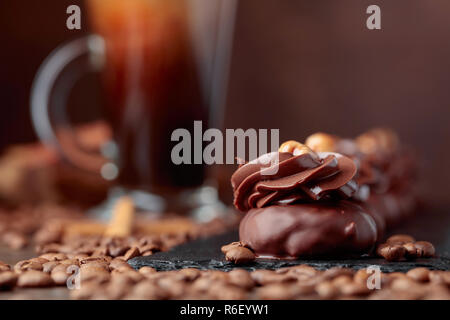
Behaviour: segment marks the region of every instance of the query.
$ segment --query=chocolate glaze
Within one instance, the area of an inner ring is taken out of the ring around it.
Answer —
[[[318,153],[318,158],[308,153],[295,156],[291,153],[276,152],[261,157],[238,168],[232,176],[231,180],[234,191],[234,204],[240,211],[246,211],[252,208],[262,208],[270,205],[285,204],[290,204],[301,200],[314,201],[332,198],[337,199],[351,197],[357,191],[357,184],[353,179],[357,169],[355,163],[349,158],[336,153]],[[273,160],[278,156],[278,161]]]
[[[377,239],[377,229],[374,219],[358,205],[349,201],[342,200],[336,202],[306,203],[282,206],[276,205],[265,208],[251,209],[242,220],[239,232],[241,241],[252,249],[260,256],[273,256],[285,258],[289,257],[367,253],[372,249]]]

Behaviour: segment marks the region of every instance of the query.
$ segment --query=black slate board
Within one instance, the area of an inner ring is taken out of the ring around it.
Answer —
[[[413,261],[388,262],[383,259],[368,257],[337,259],[309,259],[287,260],[259,259],[248,265],[236,265],[226,261],[220,249],[223,245],[238,240],[238,232],[234,231],[220,235],[196,240],[176,247],[169,251],[157,253],[150,256],[131,259],[128,263],[135,269],[145,266],[153,267],[160,271],[174,270],[191,267],[201,269],[212,269],[224,271],[229,271],[238,267],[248,270],[265,269],[275,269],[302,264],[307,264],[323,271],[332,267],[343,267],[357,269],[363,268],[373,265],[378,265],[383,272],[404,272],[417,267],[426,267],[433,270],[450,270],[450,215],[445,211],[435,211],[431,214],[419,215],[400,228],[395,229],[390,233],[404,233],[413,235],[418,240],[425,240],[430,241],[435,245],[438,257],[430,259],[421,259]]]

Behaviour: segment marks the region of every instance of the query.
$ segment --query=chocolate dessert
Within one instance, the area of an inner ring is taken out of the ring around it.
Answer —
[[[397,136],[389,130],[376,129],[359,136],[356,140],[345,139],[322,133],[314,134],[307,139],[305,145],[294,141],[288,141],[281,146],[279,151],[264,155],[239,167],[232,176],[231,181],[234,192],[234,206],[246,214],[240,225],[239,234],[241,244],[254,252],[257,257],[272,258],[293,258],[309,256],[338,256],[359,255],[373,252],[376,242],[381,242],[387,228],[391,227],[413,212],[416,205],[416,197],[411,186],[413,166],[409,156],[400,148]]]

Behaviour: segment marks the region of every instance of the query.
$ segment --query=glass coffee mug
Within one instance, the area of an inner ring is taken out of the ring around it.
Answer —
[[[71,162],[78,167],[101,174],[106,179],[113,179],[117,182],[107,203],[112,204],[119,195],[127,194],[133,197],[137,206],[147,211],[158,212],[189,212],[204,220],[212,216],[220,205],[216,189],[206,183],[206,169],[204,165],[175,165],[171,159],[171,151],[176,142],[171,141],[171,134],[175,129],[184,128],[193,133],[194,121],[202,121],[204,131],[208,126],[221,127],[222,116],[236,5],[236,0],[86,0],[87,10],[94,34],[71,42],[55,50],[45,61],[38,72],[32,89],[31,106],[33,123],[40,140],[56,148]],[[49,104],[57,104],[56,115],[65,109],[64,100],[73,84],[86,72],[100,72],[105,103],[103,113],[113,132],[113,142],[106,143],[101,154],[95,154],[78,149],[66,148],[55,133],[61,127],[68,131],[67,121],[63,121],[50,112]]]

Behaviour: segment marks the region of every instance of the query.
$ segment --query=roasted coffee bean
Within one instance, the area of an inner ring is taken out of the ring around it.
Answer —
[[[83,265],[81,266],[79,271],[80,279],[82,284],[87,281],[94,280],[99,283],[103,283],[107,282],[110,278],[110,272],[106,271],[104,268],[96,266],[92,266],[88,264],[89,265]],[[82,266],[87,266],[85,267]]]
[[[253,262],[256,258],[254,253],[249,249],[245,247],[236,247],[232,248],[226,252],[226,260],[232,262],[236,264],[243,264]]]
[[[41,257],[35,257],[37,258],[32,258],[27,261],[32,262],[36,262],[42,264],[47,263],[45,262],[49,262],[49,260]]]
[[[288,273],[284,274],[278,274],[273,271],[260,269],[261,270],[256,270],[251,273],[251,277],[257,284],[262,285],[266,285],[272,283],[279,283],[294,282],[296,281],[296,277]]]
[[[53,281],[56,285],[65,285],[67,284],[67,280],[70,275],[72,275],[65,271],[58,270],[55,272],[51,272],[51,277]]]
[[[332,281],[327,280],[327,281],[320,282],[315,288],[316,291],[319,296],[320,297],[324,299],[331,299],[335,297],[339,294],[339,292],[338,288],[336,288],[332,282]]]
[[[173,277],[164,277],[160,279],[158,279],[156,283],[158,287],[168,294],[170,297],[175,298],[181,297],[184,293],[186,288],[185,282],[183,281],[177,280]]]
[[[153,267],[144,266],[139,269],[139,272],[145,275],[149,274],[153,274],[157,272],[156,269],[152,268]]]
[[[431,282],[435,284],[443,284],[450,285],[450,272],[448,271],[430,271],[429,276],[430,283]]]
[[[155,244],[151,243],[143,246],[140,246],[138,247],[140,252],[143,253],[149,252],[153,253],[159,251],[160,251],[160,246],[159,246]]]
[[[0,272],[0,290],[6,290],[14,287],[17,281],[18,277],[19,276],[15,273],[11,271],[2,271],[4,272]]]
[[[403,246],[405,249],[406,250],[405,255],[407,259],[415,259],[421,257],[423,254],[421,250],[420,251],[418,247],[416,247],[415,243],[411,242],[403,244]]]
[[[124,257],[125,261],[127,261],[135,257],[140,256],[140,252],[138,248],[136,247],[132,247],[125,253]]]
[[[113,270],[120,269],[132,269],[132,267],[126,262],[122,259],[118,258],[114,258],[109,264],[109,268]]]
[[[48,261],[42,265],[43,267],[43,272],[50,273],[56,266],[60,264],[60,262],[58,261]]]
[[[215,299],[222,300],[242,300],[247,299],[247,295],[246,291],[238,287],[230,285],[226,283],[217,282],[213,282],[210,287],[209,290],[210,295]]]
[[[63,253],[48,253],[41,255],[40,258],[43,258],[49,261],[58,261],[65,260],[67,259],[67,255]]]
[[[22,234],[15,232],[8,232],[2,235],[2,241],[10,248],[14,250],[18,250],[23,248],[27,246],[28,242],[27,238]]]
[[[177,279],[185,281],[190,282],[191,282],[195,280],[200,276],[200,272],[198,269],[192,268],[184,268],[186,269],[182,269],[175,273],[176,280]]]
[[[427,300],[450,300],[450,291],[445,285],[435,284],[431,284],[427,289],[426,293],[422,298],[422,299]]]
[[[11,267],[7,264],[1,261],[0,262],[0,272],[7,271],[11,270]]]
[[[432,257],[435,255],[435,249],[433,245],[429,242],[425,241],[418,241],[414,243],[414,244],[417,249],[417,250],[421,252],[421,257],[427,258]]]
[[[139,283],[133,287],[129,295],[125,296],[125,299],[141,300],[160,299],[164,299],[168,298],[167,294],[162,290],[153,282],[148,280],[144,280]]]
[[[29,270],[43,271],[43,267],[41,263],[28,260],[22,260],[24,261],[20,261],[14,266],[14,270],[17,272],[23,272]]]
[[[108,249],[109,253],[112,257],[116,257],[124,255],[130,248],[129,246],[114,246],[110,245],[112,246],[108,246]]]
[[[234,269],[228,273],[228,280],[230,284],[246,289],[250,289],[254,287],[255,286],[255,282],[252,278],[250,274],[250,273],[245,270],[241,269]]]
[[[367,279],[372,275],[366,272],[368,271],[365,269],[360,269],[354,274],[353,281],[356,283],[360,284],[367,285]]]
[[[232,242],[232,243],[225,245],[221,247],[221,251],[225,254],[230,250],[237,247],[242,247],[242,244],[239,242]]]
[[[354,272],[355,274],[354,270],[346,268],[334,267],[333,268],[327,269],[322,275],[323,278],[327,280],[337,278],[335,277],[344,276],[353,276]]]
[[[117,272],[116,275],[118,274],[122,277],[124,277],[130,280],[131,282],[136,283],[137,283],[145,278],[144,275],[133,269],[122,272]]]
[[[403,234],[396,234],[398,235],[394,235],[388,238],[386,241],[387,244],[403,244],[413,242],[415,242],[415,240],[412,236]]]
[[[49,286],[53,284],[53,282],[50,276],[46,273],[39,271],[31,270],[27,270],[29,271],[25,271],[19,275],[19,277],[17,281],[17,286],[22,287],[45,287]]]
[[[332,280],[331,280],[334,286],[339,287],[340,287],[349,283],[352,283],[353,281],[352,277],[348,275],[341,275],[337,277],[336,277]]]
[[[406,253],[406,250],[402,245],[398,244],[383,244],[377,247],[377,254],[382,257],[386,259],[388,261],[397,261],[401,260],[405,257]]]
[[[350,282],[342,283],[341,285],[337,286],[341,294],[345,295],[346,296],[360,296],[367,295],[372,291],[368,288],[367,284],[358,283],[351,281]]]
[[[430,273],[429,269],[421,267],[420,268],[416,268],[409,270],[406,274],[407,276],[416,281],[421,282],[425,282],[429,281],[429,273]]]

